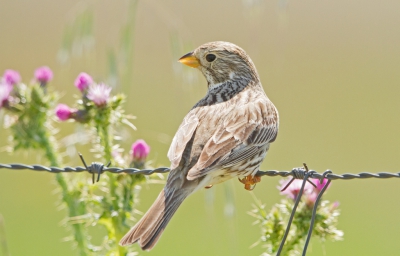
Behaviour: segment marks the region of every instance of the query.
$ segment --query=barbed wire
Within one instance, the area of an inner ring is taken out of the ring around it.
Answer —
[[[52,173],[59,173],[82,172],[97,173],[97,167],[93,166],[96,164],[105,165],[101,163],[94,162],[87,168],[81,166],[73,167],[66,167],[62,168],[58,167],[49,167],[41,165],[30,165],[18,163],[14,163],[6,164],[0,163],[0,169],[5,169],[22,170],[24,169],[36,171],[46,171]],[[377,173],[361,172],[363,173],[353,174],[349,173],[341,174],[329,174],[324,178],[331,180],[346,180],[359,179],[376,178],[381,179],[396,178],[400,178],[400,173],[395,173],[381,172]],[[161,167],[153,169],[122,168],[116,167],[104,167],[101,171],[101,173],[108,172],[119,174],[121,173],[130,174],[137,174],[150,175],[156,173],[166,173],[171,170],[167,167]],[[298,166],[291,171],[280,171],[276,170],[260,171],[257,172],[256,176],[279,176],[283,177],[294,176],[294,171],[303,168]],[[308,177],[318,179],[322,178],[322,174],[315,172]]]
[[[291,171],[279,171],[275,170],[263,171],[258,171],[255,176],[279,176],[284,177],[293,176],[292,180],[281,190],[283,191],[296,179],[301,179],[303,180],[301,188],[296,198],[288,223],[284,236],[281,242],[280,246],[276,255],[279,256],[281,253],[287,237],[296,211],[305,187],[305,183],[308,182],[315,186],[313,182],[309,180],[310,178],[319,179],[322,184],[324,179],[329,180],[319,193],[313,207],[312,216],[309,229],[303,250],[302,256],[305,256],[307,251],[308,245],[312,235],[313,227],[315,221],[318,204],[323,194],[333,179],[334,180],[344,180],[361,179],[376,178],[381,179],[396,178],[400,178],[400,173],[392,173],[384,172],[374,173],[364,172],[356,174],[347,173],[343,174],[335,174],[329,169],[321,174],[313,170],[309,170],[305,162],[302,167],[293,168]],[[161,167],[153,169],[122,168],[116,167],[109,167],[111,163],[110,161],[107,165],[99,162],[93,162],[88,166],[80,153],[79,155],[85,167],[66,167],[62,168],[58,167],[49,167],[41,165],[29,165],[17,163],[5,164],[0,163],[0,169],[24,170],[23,169],[38,171],[44,171],[52,173],[88,172],[92,174],[92,182],[95,183],[95,174],[98,174],[97,181],[98,182],[102,173],[107,172],[118,174],[123,173],[133,175],[137,174],[150,175],[156,173],[167,173],[171,170],[167,167]]]

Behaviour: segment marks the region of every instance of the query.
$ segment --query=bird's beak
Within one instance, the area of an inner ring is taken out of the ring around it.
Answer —
[[[193,55],[193,52],[191,52],[181,57],[178,61],[181,62],[181,63],[194,68],[198,67],[200,64],[199,60]]]

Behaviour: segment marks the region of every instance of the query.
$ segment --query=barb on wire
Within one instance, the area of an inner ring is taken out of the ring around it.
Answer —
[[[81,153],[78,153],[80,158],[86,169],[89,173],[92,173],[92,182],[94,185],[95,181],[95,173],[99,174],[98,175],[96,183],[97,181],[98,183],[100,179],[100,175],[104,172],[104,164],[97,162],[92,162],[92,164],[88,167]],[[111,165],[111,161],[110,160],[106,167],[108,167]]]
[[[294,168],[292,171],[293,178],[287,183],[283,189],[281,189],[281,192],[285,191],[295,179],[303,179],[305,174],[305,173],[309,171],[308,166],[307,167],[306,163],[303,163],[304,168],[306,171],[306,172],[301,168]],[[315,188],[317,187],[308,177],[306,181],[310,183]]]

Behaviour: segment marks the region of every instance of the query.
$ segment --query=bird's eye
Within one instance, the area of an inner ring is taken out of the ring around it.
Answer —
[[[206,55],[206,60],[209,62],[213,62],[216,58],[217,57],[213,54],[210,54]]]

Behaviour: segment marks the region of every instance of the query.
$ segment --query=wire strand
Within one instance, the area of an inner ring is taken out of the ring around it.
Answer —
[[[84,167],[80,166],[74,167],[66,167],[62,168],[58,167],[48,167],[41,165],[28,165],[19,163],[15,163],[5,164],[0,163],[0,169],[24,170],[43,171],[54,173],[86,172],[93,173]],[[359,179],[376,178],[381,179],[396,178],[400,178],[400,173],[395,173],[381,172],[377,173],[361,172],[363,173],[353,174],[349,173],[341,174],[328,174],[325,178],[331,180],[346,180]],[[153,169],[122,168],[116,167],[104,167],[102,171],[103,172],[134,174],[138,174],[149,175],[156,173],[166,173],[171,170],[167,167],[161,167]],[[284,177],[293,176],[293,171],[284,171],[271,170],[267,171],[258,171],[256,176],[279,176]],[[323,174],[315,172],[309,176],[309,178],[320,179],[323,177]],[[329,169],[326,171],[330,171]]]

